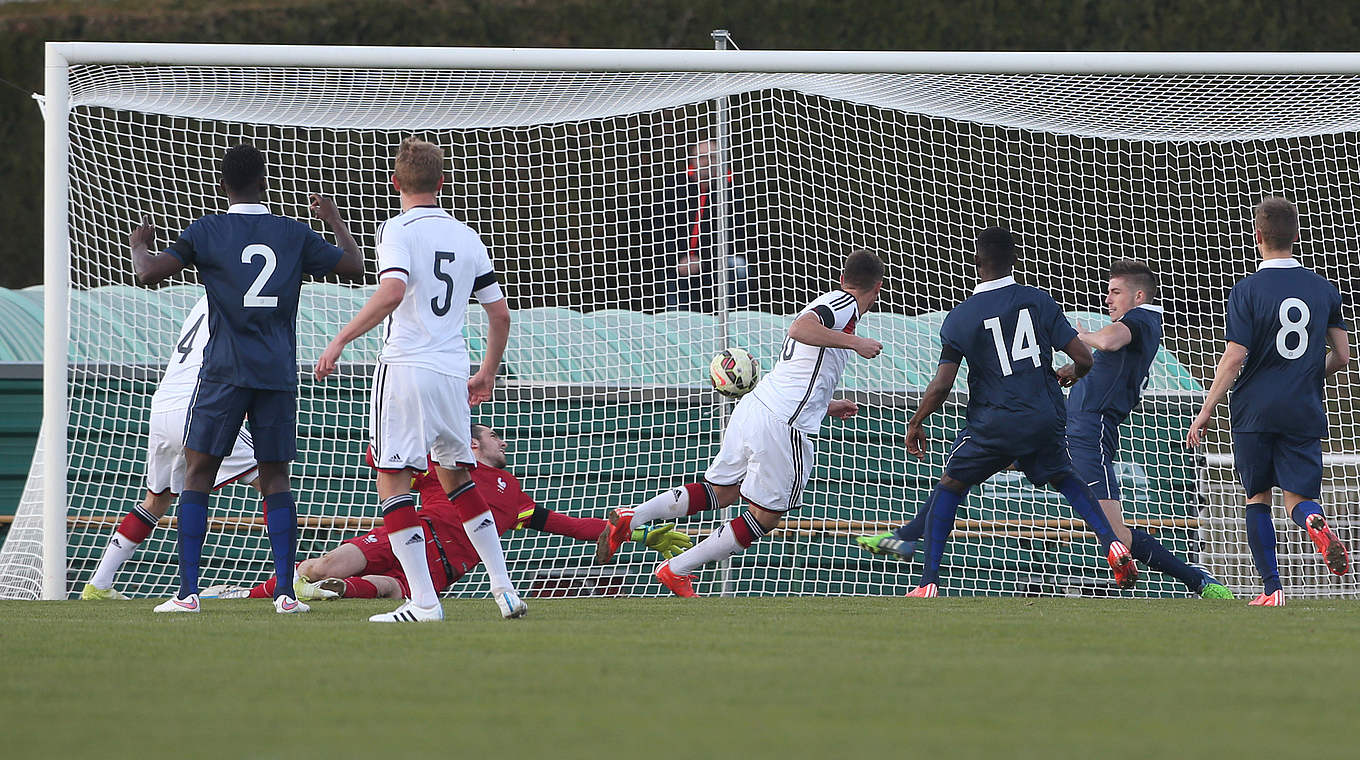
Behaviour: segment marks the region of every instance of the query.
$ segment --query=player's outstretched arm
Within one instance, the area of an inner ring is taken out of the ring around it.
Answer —
[[[1198,446],[1202,439],[1202,434],[1212,417],[1213,411],[1226,395],[1239,373],[1247,355],[1247,349],[1244,345],[1229,341],[1217,366],[1213,382],[1199,413],[1191,424],[1186,436],[1186,446],[1192,448]]]
[[[468,382],[470,406],[475,406],[491,398],[496,376],[507,344],[511,320],[507,300],[503,298],[483,305],[488,317],[488,333],[486,350],[477,372]]]
[[[131,232],[129,240],[134,270],[140,285],[155,285],[174,275],[182,269],[184,264],[178,257],[167,252],[151,255],[150,248],[154,243],[156,229],[148,216]]]
[[[1107,351],[1118,351],[1132,342],[1132,334],[1128,326],[1121,322],[1114,322],[1094,332],[1079,329],[1078,336],[1085,345],[1092,349]]]
[[[1345,329],[1334,327],[1329,327],[1327,333],[1327,340],[1331,350],[1327,356],[1325,370],[1328,376],[1332,375],[1346,367],[1350,359],[1349,335]]]
[[[381,281],[377,289],[364,306],[327,346],[318,362],[314,372],[316,379],[321,380],[333,373],[344,348],[350,342],[366,333],[389,316],[401,302],[405,294],[406,283],[399,278],[389,277]]]
[[[882,345],[879,341],[825,327],[818,315],[811,313],[806,313],[794,320],[787,335],[794,340],[805,345],[838,348],[853,350],[865,358],[874,358],[882,351]]]
[[[1072,339],[1063,350],[1072,360],[1072,363],[1060,368],[1056,373],[1059,384],[1063,387],[1069,387],[1073,385],[1082,377],[1089,372],[1093,365],[1094,359],[1083,336],[1079,334],[1078,337]]]
[[[364,275],[364,263],[358,245],[349,230],[335,203],[327,197],[316,194],[311,194],[310,211],[323,221],[335,236],[343,255],[332,270],[333,273],[347,279],[358,279]]]
[[[920,459],[924,457],[926,438],[924,431],[924,422],[944,404],[956,380],[960,364],[955,360],[942,360],[937,369],[937,373],[928,385],[917,409],[909,423],[906,438],[906,446],[908,453]]]

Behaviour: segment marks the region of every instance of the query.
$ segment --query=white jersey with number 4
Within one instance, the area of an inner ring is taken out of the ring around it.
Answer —
[[[503,299],[487,250],[476,232],[438,207],[424,206],[410,209],[382,224],[378,233],[379,280],[397,277],[406,283],[405,296],[388,321],[385,340],[379,359],[384,364],[422,367],[446,375],[467,376],[469,360],[463,332],[468,302],[474,295],[482,305]]]
[[[854,352],[848,349],[811,346],[800,343],[789,337],[784,341],[778,361],[772,371],[758,383],[752,394],[777,418],[802,432],[815,435],[819,430],[848,360]],[[853,334],[859,319],[858,304],[854,296],[841,289],[822,295],[807,306],[797,315],[814,314],[826,328]]]
[[[183,323],[173,350],[168,359],[165,372],[152,399],[153,410],[164,411],[183,409],[190,407],[199,378],[199,374],[203,359],[203,351],[210,335],[207,299],[205,295],[197,301]]]

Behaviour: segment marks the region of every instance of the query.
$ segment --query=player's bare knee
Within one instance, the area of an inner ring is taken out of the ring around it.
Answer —
[[[259,490],[267,496],[271,494],[279,493],[291,490],[288,462],[274,462],[266,463],[262,462],[259,466],[259,473],[257,482]]]
[[[964,494],[968,489],[968,484],[947,475],[943,475],[938,483],[939,487],[956,494]]]
[[[400,585],[397,581],[389,576],[379,575],[368,575],[362,577],[375,587],[378,598],[402,598],[404,595]]]
[[[174,496],[168,491],[157,494],[148,492],[142,506],[149,514],[158,519],[164,516],[168,511],[173,502]]]
[[[719,507],[726,507],[736,503],[740,496],[740,484],[726,485],[722,486],[710,484]]]
[[[748,510],[767,533],[779,525],[785,513],[772,511],[752,505]]]

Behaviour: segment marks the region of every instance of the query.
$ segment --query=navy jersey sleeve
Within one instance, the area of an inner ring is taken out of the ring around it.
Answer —
[[[302,225],[306,228],[304,235],[302,257],[302,268],[306,274],[316,277],[323,277],[330,274],[343,256],[343,250],[328,242],[308,226]]]
[[[1076,330],[1070,323],[1059,305],[1048,296],[1046,306],[1050,312],[1045,320],[1050,340],[1050,344],[1054,349],[1063,350],[1078,334]]]
[[[1247,290],[1244,279],[1232,288],[1228,301],[1225,334],[1225,340],[1244,346],[1250,346],[1252,338],[1251,319],[1248,304]]]
[[[186,267],[191,267],[195,265],[197,254],[195,242],[201,226],[197,220],[182,232],[178,239],[167,248],[165,252],[175,256]]]
[[[1129,330],[1131,337],[1129,347],[1135,350],[1140,350],[1146,344],[1151,326],[1140,309],[1130,309],[1119,321]]]
[[[1340,292],[1333,287],[1332,290],[1332,304],[1329,315],[1328,322],[1328,328],[1348,329],[1341,313],[1342,299]]]
[[[961,363],[965,350],[965,344],[958,332],[958,319],[950,319],[955,312],[951,312],[942,323],[940,330],[941,350],[940,363]]]

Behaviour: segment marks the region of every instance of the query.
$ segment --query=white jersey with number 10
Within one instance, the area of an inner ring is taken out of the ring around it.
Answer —
[[[780,420],[803,432],[814,435],[818,432],[852,351],[845,349],[811,346],[786,338],[781,348],[780,356],[773,370],[758,383],[752,394]],[[859,320],[858,303],[852,294],[838,290],[820,296],[801,311],[797,317],[813,313],[829,329],[853,333]]]
[[[445,375],[464,376],[468,373],[468,354],[463,332],[468,301],[474,295],[482,305],[504,298],[485,247],[476,232],[438,207],[415,207],[385,222],[378,232],[379,281],[396,277],[407,283],[404,298],[388,320],[380,361],[385,364],[423,367]]]

